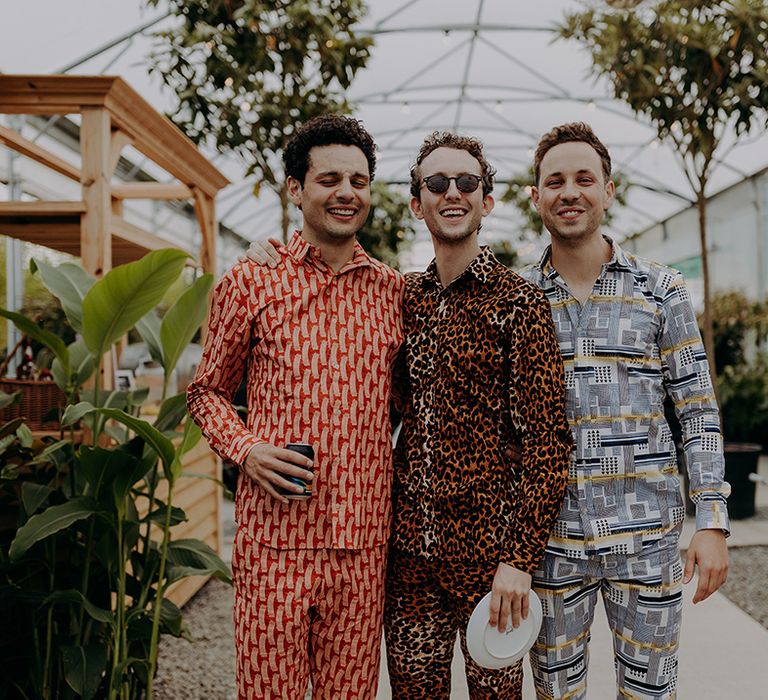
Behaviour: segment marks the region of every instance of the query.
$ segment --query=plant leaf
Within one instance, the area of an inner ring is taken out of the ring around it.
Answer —
[[[163,366],[163,356],[160,336],[161,320],[154,310],[148,313],[136,323],[136,329],[139,333],[144,341],[150,354],[151,358],[159,364]]]
[[[24,334],[48,347],[54,354],[63,367],[66,373],[68,373],[70,363],[68,350],[66,345],[62,340],[52,333],[41,328],[31,320],[19,313],[0,308],[0,316],[12,321],[17,328]]]
[[[172,442],[153,426],[149,423],[117,409],[103,408],[95,408],[96,411],[125,425],[146,441],[158,454],[167,470],[170,470],[175,455],[175,451]]]
[[[94,620],[109,625],[114,628],[115,624],[114,614],[110,611],[96,606],[83,596],[82,592],[75,589],[55,591],[43,601],[43,606],[60,603],[75,604],[83,608],[90,617]]]
[[[163,249],[148,253],[140,260],[114,268],[92,286],[83,301],[83,335],[86,345],[96,357],[101,357],[122,335],[135,326],[138,321],[161,301],[166,291],[179,276],[188,256],[182,251],[174,249]]]
[[[162,403],[154,423],[155,427],[162,432],[169,430],[175,430],[187,414],[185,393],[181,393],[165,399]]]
[[[21,391],[17,391],[10,394],[0,391],[0,409],[2,409],[19,403],[21,399]]]
[[[172,474],[172,481],[174,484],[183,470],[182,457],[198,443],[202,436],[201,430],[190,417],[185,422],[183,436],[180,444],[176,449],[174,460],[171,470]]]
[[[98,690],[107,666],[107,650],[103,644],[93,643],[85,647],[81,646],[62,646],[61,651],[65,678],[69,686],[84,700],[92,700]]]
[[[204,542],[193,539],[182,539],[169,542],[167,555],[169,567],[167,571],[169,583],[192,575],[211,575],[223,581],[231,583],[231,575],[228,567],[212,549]]]
[[[90,403],[86,401],[82,401],[74,405],[68,405],[65,410],[61,420],[61,426],[68,426],[77,422],[90,413],[91,413],[97,409]]]
[[[28,516],[32,516],[47,499],[51,492],[49,487],[43,484],[37,484],[33,482],[24,482],[22,485],[22,501],[25,511]]]
[[[82,333],[82,304],[85,296],[95,281],[82,267],[76,264],[66,262],[54,267],[40,260],[33,258],[30,264],[32,272],[38,271],[45,287],[59,300],[72,328],[78,333]]]
[[[33,516],[22,526],[18,530],[9,550],[9,557],[12,561],[16,561],[31,547],[36,543],[63,529],[100,511],[97,501],[87,497],[77,497],[63,504],[52,506],[41,513]]]
[[[83,340],[79,339],[69,345],[68,349],[70,357],[70,375],[66,376],[64,370],[58,358],[53,361],[51,369],[54,379],[59,387],[66,392],[70,389],[70,384],[75,387],[81,386],[88,380],[95,370],[96,365],[96,361],[94,357],[87,348]]]
[[[208,309],[208,296],[214,279],[212,274],[206,273],[197,279],[190,288],[185,291],[168,311],[163,318],[160,330],[163,358],[163,366],[167,377],[171,375],[183,350],[191,341],[194,335],[205,320]]]

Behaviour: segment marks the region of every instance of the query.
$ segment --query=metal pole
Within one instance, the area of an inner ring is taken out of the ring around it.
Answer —
[[[6,240],[6,308],[11,311],[17,311],[21,308],[23,301],[23,272],[21,268],[22,260],[22,242],[15,238],[8,236]],[[8,199],[12,201],[22,200],[22,185],[21,176],[18,171],[17,162],[19,155],[14,149],[9,148],[8,167],[9,176],[8,181]],[[7,341],[6,352],[10,352],[22,337],[16,327],[11,321],[7,321]],[[10,128],[20,132],[23,127],[24,117],[17,115],[13,115],[8,118]],[[10,360],[7,366],[7,376],[15,377],[18,361],[18,352]]]

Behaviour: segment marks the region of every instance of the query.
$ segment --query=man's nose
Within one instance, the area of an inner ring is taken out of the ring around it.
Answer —
[[[449,186],[444,195],[448,199],[453,200],[461,198],[461,193],[457,186],[455,178],[449,181]]]
[[[354,198],[354,189],[352,186],[350,178],[345,177],[341,179],[337,188],[336,192],[337,196],[341,199],[350,199]]]
[[[561,194],[562,199],[570,200],[577,199],[580,195],[579,189],[576,186],[575,181],[569,179],[565,181]]]

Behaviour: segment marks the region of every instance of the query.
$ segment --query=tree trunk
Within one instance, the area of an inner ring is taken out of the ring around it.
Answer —
[[[283,243],[287,245],[289,238],[290,217],[289,216],[289,204],[290,204],[288,195],[287,184],[283,183],[280,188],[279,192],[281,208],[281,213],[282,235]]]
[[[709,365],[710,373],[715,395],[719,406],[719,393],[717,383],[714,348],[714,336],[710,292],[710,284],[706,226],[706,198],[704,194],[706,180],[700,180],[700,186],[697,193],[697,202],[702,266],[704,310],[703,315],[703,336],[705,349]]]

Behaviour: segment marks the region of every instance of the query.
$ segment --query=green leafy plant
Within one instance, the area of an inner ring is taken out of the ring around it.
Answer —
[[[76,266],[68,263],[54,267],[37,260],[32,266],[51,293],[60,300],[70,325],[84,336],[68,345],[21,315],[0,309],[27,335],[42,343],[54,353],[53,376],[68,398],[60,436],[35,437],[20,418],[0,428],[0,617],[13,635],[0,635],[0,660],[6,697],[131,699],[152,696],[160,634],[186,635],[181,612],[165,595],[169,585],[190,575],[211,575],[229,582],[228,568],[205,543],[195,540],[172,540],[171,529],[187,517],[173,502],[174,488],[182,473],[182,458],[202,437],[186,412],[183,394],[165,398],[153,423],[141,418],[138,411],[148,392],[104,390],[99,382],[103,354],[130,328],[145,321],[184,267],[186,254],[172,249],[152,252],[140,260],[114,269],[97,282]],[[203,319],[213,276],[205,274],[170,307],[159,325],[155,350],[168,376]],[[0,407],[18,399],[14,395],[0,394]],[[90,430],[75,430],[80,421]],[[87,445],[79,436],[90,433]]]
[[[410,210],[409,199],[384,182],[374,181],[371,187],[371,207],[367,221],[358,235],[359,242],[369,254],[398,270],[398,254],[414,240],[415,228]]]

